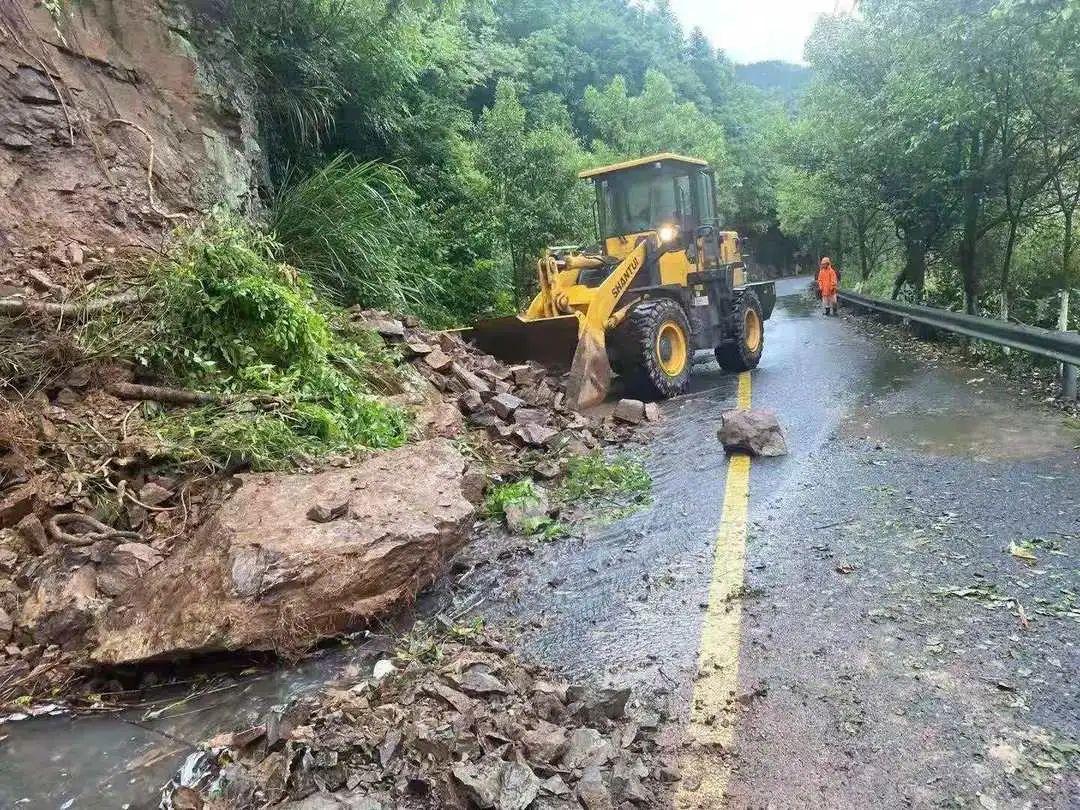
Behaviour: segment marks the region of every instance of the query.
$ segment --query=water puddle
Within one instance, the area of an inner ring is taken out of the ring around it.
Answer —
[[[951,363],[937,366],[920,365],[893,351],[878,353],[866,370],[860,403],[850,410],[842,424],[845,435],[867,437],[883,444],[914,449],[929,455],[963,457],[991,461],[1018,461],[1033,460],[1073,450],[1079,439],[1075,431],[1068,430],[1061,415],[1018,400],[1006,384],[977,372]]]
[[[146,707],[114,714],[83,717],[48,717],[0,725],[0,808],[78,808],[84,810],[157,807],[159,792],[197,743],[222,731],[248,727],[260,722],[270,708],[298,695],[317,690],[350,666],[370,668],[386,645],[384,638],[378,637],[353,647],[335,647],[297,665],[237,678],[205,689],[198,697],[184,701],[185,691],[163,698],[149,713]]]
[[[1077,442],[1076,436],[1070,436],[1060,421],[1051,416],[1033,413],[940,411],[919,413],[895,413],[879,414],[870,408],[861,408],[852,414],[846,426],[847,433],[868,436],[885,444],[909,447],[931,455],[968,457],[989,460],[1033,460],[1071,450]]]

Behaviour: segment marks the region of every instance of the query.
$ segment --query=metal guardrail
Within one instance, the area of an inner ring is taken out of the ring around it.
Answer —
[[[856,306],[900,317],[935,328],[960,334],[1049,358],[1073,366],[1080,366],[1080,334],[1012,324],[1004,321],[948,311],[936,308],[868,297],[848,292],[840,291],[839,299]]]

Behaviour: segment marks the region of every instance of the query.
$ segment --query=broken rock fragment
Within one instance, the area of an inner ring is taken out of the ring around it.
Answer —
[[[631,424],[640,424],[646,421],[646,404],[640,400],[632,399],[621,399],[617,405],[613,414],[615,420]]]
[[[502,761],[488,755],[476,763],[462,763],[452,767],[453,778],[462,785],[467,795],[478,808],[500,810],[525,810],[536,798],[540,789],[540,781],[527,765]]]
[[[515,412],[525,405],[524,401],[517,397],[509,393],[500,393],[493,397],[490,402],[498,416],[503,420],[507,420],[514,416]]]
[[[722,413],[718,437],[727,453],[742,452],[755,456],[769,457],[786,455],[788,450],[784,433],[774,412],[766,410],[753,410],[733,409]]]
[[[307,513],[307,518],[312,521],[318,523],[327,523],[341,518],[347,515],[349,510],[349,502],[346,500],[341,502],[331,503],[327,502],[317,503],[310,508]]]

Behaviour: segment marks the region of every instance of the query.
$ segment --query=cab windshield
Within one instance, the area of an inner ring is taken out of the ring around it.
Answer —
[[[706,171],[675,166],[648,166],[625,171],[601,179],[597,182],[601,237],[619,236],[657,229],[664,225],[673,224],[686,228],[695,227],[713,218],[710,178]]]

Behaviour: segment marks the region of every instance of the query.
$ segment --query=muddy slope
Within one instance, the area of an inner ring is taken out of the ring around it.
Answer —
[[[79,0],[54,18],[38,2],[15,0],[0,6],[0,297],[16,293],[28,280],[19,274],[29,265],[48,268],[56,283],[75,283],[65,275],[80,274],[87,248],[156,247],[165,229],[180,223],[180,216],[222,202],[241,209],[248,206],[260,162],[249,82],[232,48],[205,13],[206,2],[165,0]]]

